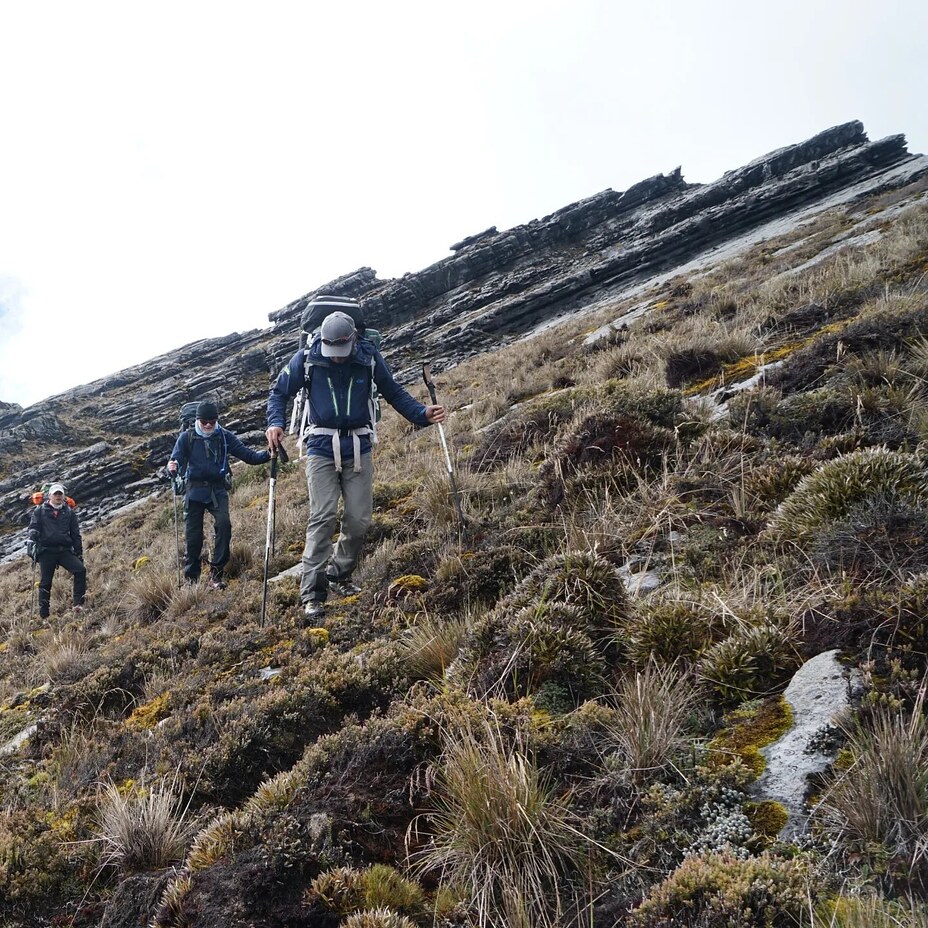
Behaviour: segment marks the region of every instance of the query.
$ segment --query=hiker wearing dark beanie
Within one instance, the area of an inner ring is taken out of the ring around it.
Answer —
[[[201,572],[201,557],[204,535],[204,513],[209,512],[214,520],[214,542],[210,568],[210,586],[224,589],[223,573],[229,559],[232,529],[229,511],[228,492],[231,487],[230,455],[252,465],[266,463],[270,458],[268,450],[256,451],[248,448],[235,434],[219,426],[217,404],[210,399],[198,403],[194,428],[182,431],[175,444],[167,469],[172,476],[179,475],[183,478],[186,550],[184,574],[188,583],[197,583]]]

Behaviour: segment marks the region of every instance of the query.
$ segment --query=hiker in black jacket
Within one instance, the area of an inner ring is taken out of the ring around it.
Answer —
[[[39,597],[40,618],[47,618],[50,613],[50,599],[53,577],[57,567],[61,566],[73,574],[73,608],[79,612],[83,607],[86,590],[86,569],[82,559],[83,555],[82,541],[77,514],[66,502],[65,487],[58,482],[50,485],[46,499],[33,510],[28,531],[27,552],[40,567]]]
[[[222,428],[218,422],[218,409],[215,403],[206,400],[197,406],[195,428],[183,430],[177,439],[167,469],[172,476],[183,475],[186,489],[184,504],[186,549],[184,575],[189,583],[196,583],[200,577],[204,514],[210,511],[214,521],[214,542],[210,573],[210,585],[215,588],[224,589],[223,572],[229,559],[232,528],[229,513],[228,488],[230,481],[229,457],[234,457],[254,466],[271,460],[268,450],[258,452],[249,448],[233,433]]]

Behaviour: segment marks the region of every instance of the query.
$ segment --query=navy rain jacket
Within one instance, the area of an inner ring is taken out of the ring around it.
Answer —
[[[353,442],[348,430],[370,425],[370,382],[373,360],[373,377],[380,395],[411,423],[424,426],[429,424],[425,413],[426,407],[415,399],[394,379],[381,354],[371,342],[359,337],[348,361],[337,365],[321,354],[321,340],[317,337],[308,348],[299,350],[278,376],[270,391],[267,407],[267,425],[285,428],[287,399],[295,396],[305,386],[305,361],[308,354],[312,369],[309,397],[309,418],[312,425],[346,430],[340,440],[342,460],[353,461]],[[309,436],[307,454],[333,458],[332,441],[329,436]],[[363,435],[360,439],[362,455],[370,451],[371,439]]]
[[[60,509],[55,509],[47,501],[35,508],[31,516],[28,532],[30,539],[36,542],[40,548],[72,551],[77,557],[82,558],[82,541],[77,514],[66,502]]]
[[[251,465],[263,464],[271,459],[267,449],[259,452],[249,448],[233,433],[223,429],[218,423],[213,434],[207,439],[196,434],[194,426],[180,433],[170,457],[178,462],[178,472],[187,480],[187,499],[206,504],[211,503],[213,493],[226,493],[225,476],[229,469],[229,459],[230,455]]]

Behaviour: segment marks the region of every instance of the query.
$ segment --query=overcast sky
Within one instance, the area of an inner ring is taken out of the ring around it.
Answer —
[[[928,151],[928,4],[921,0],[779,0],[775,3],[680,0],[526,0],[295,2],[86,0],[0,1],[0,400],[26,405],[201,338],[266,326],[268,313],[345,272],[369,265],[384,279],[420,269],[446,256],[448,244],[493,225],[504,230],[607,188],[620,189],[681,164],[686,181],[707,182],[761,154],[859,117],[872,139],[905,132],[911,151]]]

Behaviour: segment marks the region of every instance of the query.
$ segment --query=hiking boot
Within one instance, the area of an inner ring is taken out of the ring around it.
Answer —
[[[343,580],[337,580],[331,577],[327,577],[329,589],[337,595],[342,597],[346,597],[356,595],[362,592],[361,587],[351,581],[350,578]]]
[[[72,612],[79,613],[83,612],[85,608],[83,604],[76,604],[72,608]]]
[[[208,584],[210,588],[220,590],[226,589],[227,584],[220,578],[216,578],[214,577],[209,580]]]
[[[325,604],[321,601],[308,601],[304,607],[304,615],[307,620],[321,620],[325,615]]]

